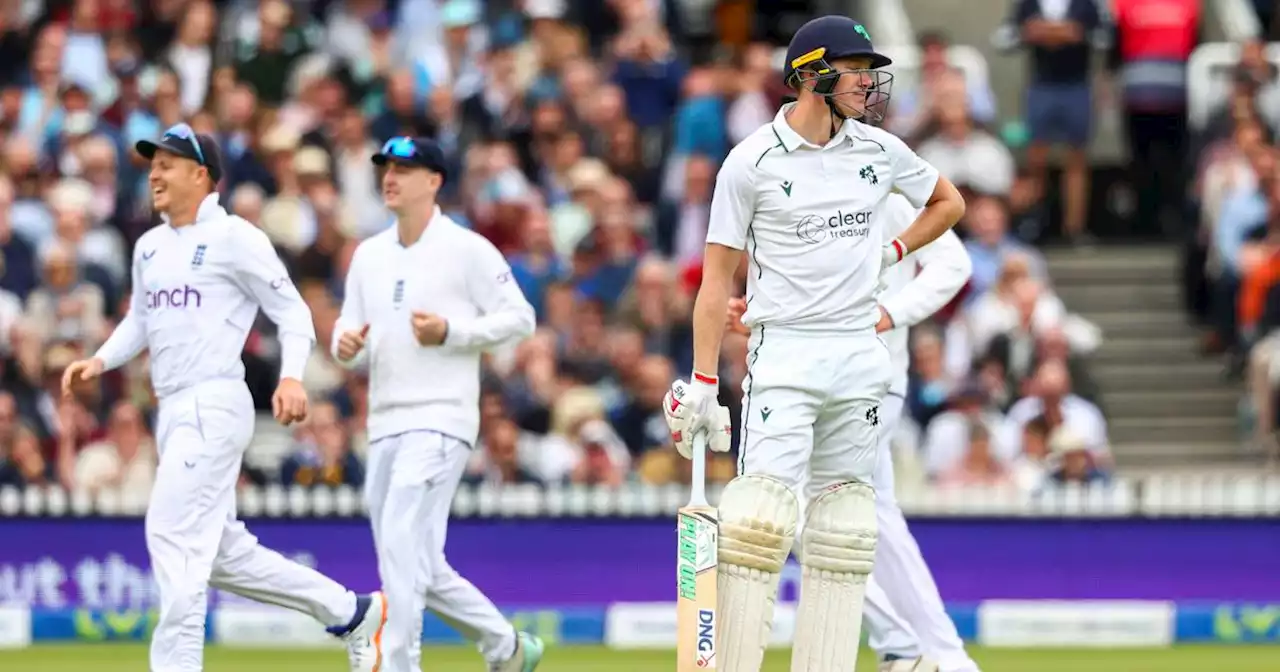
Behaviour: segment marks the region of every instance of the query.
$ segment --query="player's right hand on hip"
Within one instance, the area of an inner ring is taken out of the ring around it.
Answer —
[[[729,298],[727,310],[727,322],[726,326],[729,331],[744,335],[750,335],[750,329],[743,324],[742,319],[747,309],[747,304],[745,298]]]
[[[370,327],[367,324],[358,331],[348,331],[343,333],[340,337],[338,345],[338,356],[341,361],[347,362],[355,358],[363,349],[365,344],[365,340]]]
[[[731,446],[731,423],[728,409],[718,403],[719,384],[716,378],[695,373],[692,382],[676,380],[664,398],[663,405],[664,416],[671,433],[672,440],[678,452],[685,458],[692,458],[694,436],[700,432],[706,431],[708,449],[714,452],[728,452]]]
[[[74,385],[79,382],[86,382],[98,378],[103,372],[105,367],[103,361],[96,357],[75,361],[67,367],[64,371],[61,383],[62,393],[64,397],[72,396]]]

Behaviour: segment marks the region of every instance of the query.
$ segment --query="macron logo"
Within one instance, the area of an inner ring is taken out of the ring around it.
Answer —
[[[154,311],[169,308],[175,308],[179,309],[194,308],[199,309],[202,305],[202,296],[197,289],[188,285],[183,286],[146,292],[146,306],[148,310]]]

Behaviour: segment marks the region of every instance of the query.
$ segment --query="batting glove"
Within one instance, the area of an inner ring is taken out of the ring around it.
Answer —
[[[900,262],[909,252],[906,246],[898,238],[894,238],[882,248],[882,269],[885,269]]]
[[[681,380],[676,380],[664,398],[663,407],[664,416],[670,430],[673,443],[680,454],[687,459],[691,459],[693,454],[693,439],[695,434],[701,431],[707,431],[708,448],[714,452],[728,452],[731,446],[731,426],[729,410],[718,403],[718,378],[694,372],[692,383]]]

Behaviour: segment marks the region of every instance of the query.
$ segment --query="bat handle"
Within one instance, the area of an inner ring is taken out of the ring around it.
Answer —
[[[692,468],[690,502],[690,506],[706,506],[708,502],[706,498],[706,465],[708,440],[706,431],[699,431],[694,436],[692,446]]]

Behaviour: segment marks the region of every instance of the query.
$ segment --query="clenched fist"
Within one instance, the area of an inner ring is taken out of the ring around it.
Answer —
[[[272,398],[273,416],[281,425],[286,426],[305,420],[308,413],[308,396],[300,381],[292,378],[282,378]]]
[[[358,331],[349,331],[345,332],[340,336],[337,351],[338,360],[345,362],[349,362],[355,358],[364,348],[366,339],[370,326],[367,324]]]
[[[96,357],[77,361],[69,365],[64,371],[61,384],[63,396],[69,398],[73,395],[73,388],[79,383],[91,381],[101,376],[105,368],[103,360]]]
[[[437,315],[416,311],[412,315],[412,326],[415,337],[422,346],[437,346],[443,344],[447,336],[448,330],[448,320]]]

